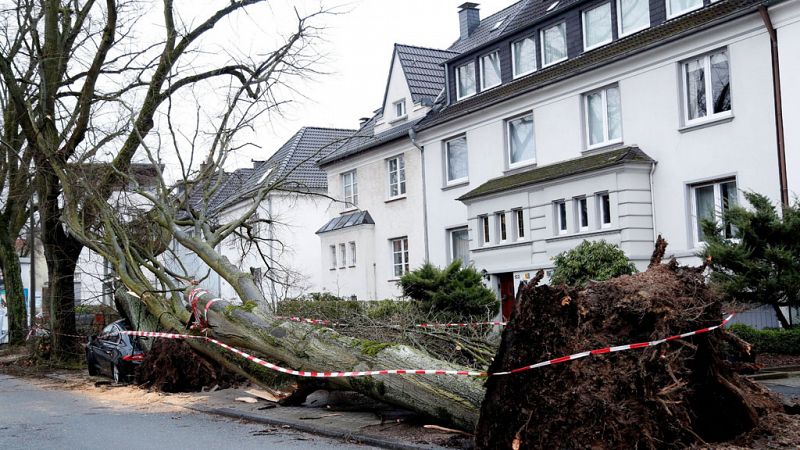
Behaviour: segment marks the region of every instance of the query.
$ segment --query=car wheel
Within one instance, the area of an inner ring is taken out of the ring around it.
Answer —
[[[88,373],[91,376],[95,376],[99,374],[97,367],[95,366],[94,359],[91,355],[91,353],[87,350],[86,354],[86,358]]]
[[[119,384],[121,380],[121,375],[118,368],[117,364],[113,364],[112,369],[112,377],[115,384]]]

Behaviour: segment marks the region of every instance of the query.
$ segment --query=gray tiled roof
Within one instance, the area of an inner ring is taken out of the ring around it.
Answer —
[[[414,102],[433,102],[444,88],[445,78],[443,63],[458,54],[450,51],[411,46],[407,45],[395,44],[395,50],[404,73]]]
[[[447,49],[458,54],[464,53],[481,46],[503,35],[506,27],[530,0],[521,0],[494,14],[482,19],[478,26],[467,38],[457,40]],[[500,20],[504,22],[498,28],[493,29]],[[541,0],[533,0],[532,3],[536,3],[541,2]]]
[[[225,174],[223,179],[219,187],[209,199],[207,211],[214,212],[222,206],[227,203],[227,200],[239,192],[246,180],[252,176],[254,169],[249,168],[238,169],[231,173]],[[199,189],[201,192],[201,197],[203,189]]]
[[[459,201],[468,200],[517,188],[562,178],[583,173],[590,172],[617,165],[628,163],[651,163],[655,161],[635,146],[627,146],[621,148],[535,168],[508,176],[504,176],[490,180],[458,198]]]
[[[358,211],[333,218],[317,231],[316,234],[320,234],[354,226],[369,224],[375,224],[375,223],[368,211]]]
[[[315,127],[303,127],[285,143],[278,151],[265,161],[258,162],[250,175],[242,184],[237,192],[226,200],[226,204],[234,203],[250,196],[266,183],[273,183],[279,181],[282,188],[296,190],[323,190],[327,188],[327,175],[316,165],[316,161],[321,156],[325,156],[338,147],[350,136],[354,134],[355,130],[325,128]]]
[[[358,132],[352,136],[340,147],[335,150],[326,157],[320,159],[318,163],[321,167],[370,149],[382,144],[390,142],[407,136],[409,130],[413,128],[421,119],[405,123],[394,127],[381,133],[374,135],[374,125],[378,116],[376,115],[364,124]]]

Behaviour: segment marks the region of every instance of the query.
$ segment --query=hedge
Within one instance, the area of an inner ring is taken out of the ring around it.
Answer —
[[[800,327],[789,329],[770,329],[758,330],[743,324],[734,324],[729,327],[729,330],[752,345],[754,353],[774,353],[783,354],[800,355]]]

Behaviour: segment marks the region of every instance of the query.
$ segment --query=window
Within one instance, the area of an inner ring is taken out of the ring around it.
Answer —
[[[394,103],[395,113],[395,117],[398,118],[404,117],[406,114],[406,106],[405,99],[402,100]]]
[[[553,26],[542,31],[542,51],[543,67],[554,64],[567,58],[566,31],[565,21]]]
[[[490,234],[490,225],[488,216],[480,216],[479,219],[481,225],[483,240],[483,245],[487,245],[491,243]]]
[[[343,242],[339,244],[340,256],[340,268],[344,268],[346,265],[346,246]]]
[[[666,0],[667,8],[667,13],[668,19],[702,7],[703,5],[703,0]]]
[[[356,242],[352,241],[350,243],[349,241],[350,253],[350,267],[355,267],[356,265]]]
[[[389,181],[389,197],[397,197],[406,194],[406,184],[404,160],[403,154],[387,161],[387,165]]]
[[[346,173],[342,174],[343,196],[344,201],[347,203],[347,206],[356,206],[358,202],[358,193],[357,184],[356,171],[351,171]]]
[[[649,27],[650,21],[649,0],[617,0],[618,30],[620,37],[625,36]]]
[[[468,174],[467,141],[465,136],[446,141],[446,175],[448,184],[462,182],[468,180]]]
[[[500,241],[502,242],[507,241],[507,223],[506,216],[505,212],[496,213],[497,220],[497,224],[500,236]]]
[[[330,245],[330,269],[334,271],[337,267],[337,259],[336,246],[334,245]]]
[[[524,214],[523,210],[520,209],[513,212],[516,224],[517,236],[515,237],[519,240],[525,238],[525,233]]]
[[[588,202],[585,197],[575,198],[575,204],[577,209],[576,214],[578,221],[580,231],[587,231],[589,228],[589,223]]]
[[[554,203],[556,220],[557,235],[566,234],[568,230],[567,216],[566,201],[559,201]]]
[[[600,222],[601,228],[606,228],[610,227],[611,223],[610,198],[609,193],[602,193],[597,195],[598,210],[600,214]]]
[[[692,220],[696,243],[700,243],[705,241],[705,234],[702,229],[702,220],[709,220],[720,221],[725,211],[738,204],[737,186],[735,180],[726,180],[717,182],[692,186]],[[733,225],[727,223],[723,225],[722,232],[725,238],[735,238],[738,232]]]
[[[608,43],[612,41],[611,3],[606,3],[583,12],[583,38],[584,50],[589,50]]]
[[[515,167],[535,162],[535,148],[533,122],[533,117],[531,113],[527,115],[507,121],[508,146],[509,158],[509,167]]]
[[[496,51],[480,58],[481,91],[482,91],[501,84],[501,73],[499,52]]]
[[[391,240],[393,259],[393,273],[395,277],[400,277],[410,271],[409,264],[408,243],[408,239],[404,237],[404,238],[395,239]]]
[[[685,123],[688,125],[710,119],[729,116],[731,109],[731,101],[729,71],[729,63],[726,50],[705,55],[682,63],[685,111]]]
[[[536,67],[535,43],[533,37],[529,37],[512,43],[512,69],[514,78],[516,78],[535,71]]]
[[[475,67],[474,61],[460,66],[456,70],[456,83],[457,99],[459,100],[472,95],[476,94]]]
[[[619,86],[611,86],[584,95],[587,132],[587,149],[595,148],[622,141],[621,130],[621,102]]]
[[[462,228],[454,229],[450,231],[450,238],[451,262],[459,259],[462,263],[462,266],[467,266],[469,259],[469,235],[467,226]]]

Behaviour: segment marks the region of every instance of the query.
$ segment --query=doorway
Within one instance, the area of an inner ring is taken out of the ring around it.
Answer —
[[[513,311],[515,302],[514,281],[513,273],[505,273],[496,275],[498,279],[498,284],[500,295],[502,316],[503,321],[507,321],[510,317]]]

